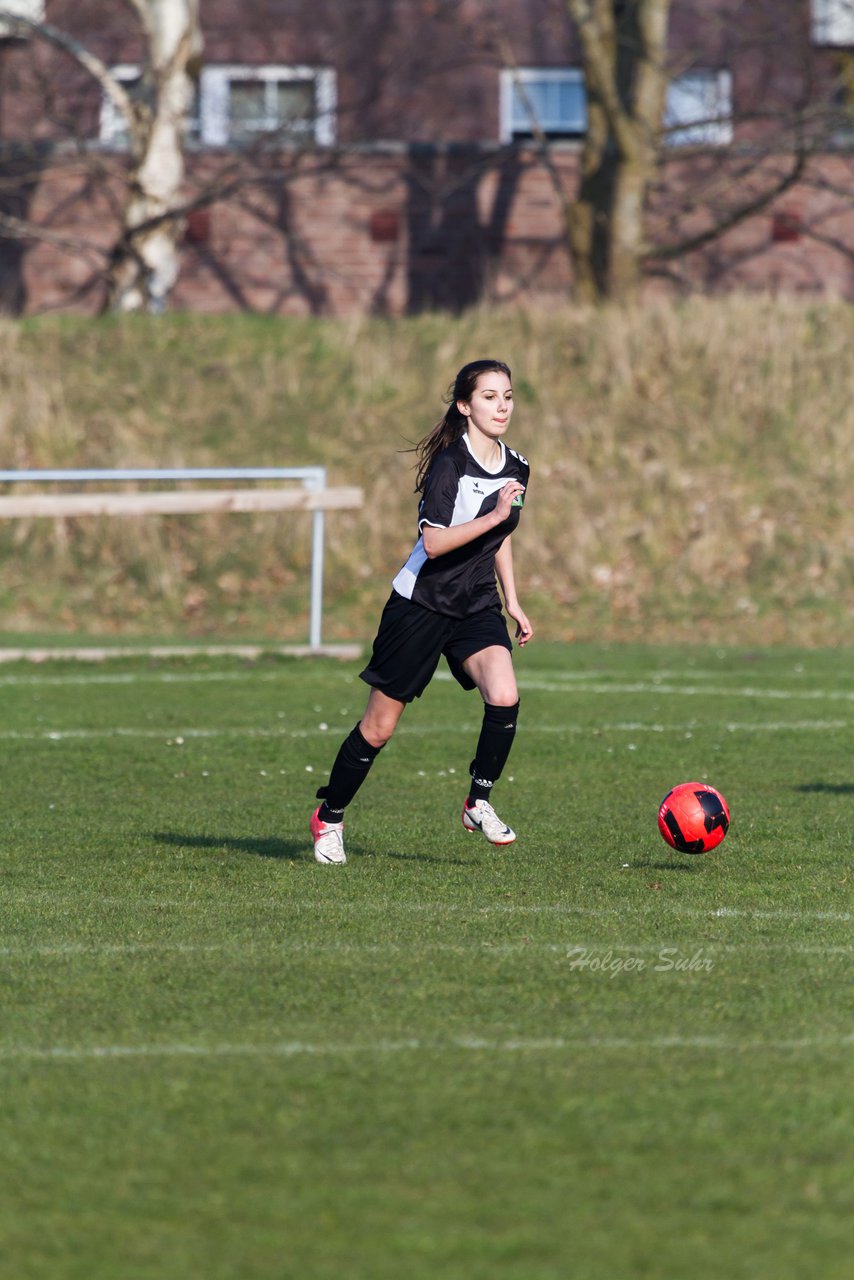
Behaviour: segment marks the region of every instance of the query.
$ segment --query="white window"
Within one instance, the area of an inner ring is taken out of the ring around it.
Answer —
[[[334,70],[307,67],[258,66],[212,66],[202,70],[200,90],[200,139],[203,145],[218,146],[252,142],[263,135],[274,136],[276,140],[308,142],[330,146],[335,140],[336,82]]]
[[[665,110],[666,141],[673,146],[728,145],[733,137],[732,114],[732,74],[725,70],[694,70],[675,77],[668,86]]]
[[[45,7],[44,0],[2,0],[0,7],[17,15],[35,22],[43,22],[45,15]],[[0,22],[0,38],[25,34],[25,29],[17,28],[6,22]]]
[[[105,94],[102,98],[101,106],[99,136],[101,142],[113,148],[124,150],[129,147],[129,137],[127,121],[112,99]],[[124,64],[110,68],[112,74],[133,100],[138,92],[141,80],[141,68],[137,65]]]
[[[129,135],[127,123],[123,114],[109,97],[104,95],[102,99],[101,107],[99,137],[101,142],[114,149],[125,150],[129,148]],[[142,70],[138,65],[123,64],[111,68],[112,75],[122,86],[132,100],[140,93]],[[200,126],[199,113],[199,97],[196,91],[187,122],[187,135],[189,140],[197,140]]]
[[[577,68],[518,68],[501,72],[500,128],[501,140],[506,142],[518,137],[530,137],[539,130],[550,137],[579,137],[585,133],[587,125],[586,95],[583,72]]]
[[[812,34],[816,44],[829,46],[854,46],[854,0],[812,0]]]
[[[249,143],[266,134],[278,141],[298,141],[329,145],[335,142],[336,85],[334,72],[325,69],[270,67],[214,66],[204,68],[187,123],[187,138],[190,145],[223,146]],[[100,141],[115,149],[127,149],[129,142],[126,120],[106,95],[101,102]],[[126,64],[111,68],[132,98],[142,82],[140,66]]]

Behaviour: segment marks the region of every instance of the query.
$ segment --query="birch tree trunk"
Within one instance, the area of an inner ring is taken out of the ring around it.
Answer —
[[[180,215],[186,126],[193,95],[193,72],[198,68],[202,47],[198,0],[129,0],[141,20],[145,36],[146,55],[139,95],[131,95],[102,60],[67,31],[3,8],[0,0],[0,20],[9,31],[42,39],[75,59],[96,81],[126,122],[131,143],[131,164],[121,229],[107,266],[104,311],[163,311],[177,277],[179,265],[178,244],[182,231]]]
[[[671,0],[567,0],[568,11],[578,30],[581,43],[588,99],[588,125],[582,148],[579,190],[569,214],[569,239],[578,298],[588,301],[629,298],[639,285],[646,248],[645,211],[648,190],[656,171],[667,85],[666,67],[667,26]]]
[[[142,76],[141,92],[128,122],[131,140],[132,164],[122,234],[113,251],[107,279],[106,311],[163,311],[179,271],[178,242],[183,229],[180,218],[171,215],[180,207],[185,168],[184,157],[186,127],[193,96],[192,72],[201,54],[202,40],[199,18],[199,0],[132,0],[146,34],[147,60]]]

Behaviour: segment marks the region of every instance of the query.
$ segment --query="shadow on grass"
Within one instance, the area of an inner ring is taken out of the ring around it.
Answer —
[[[226,837],[210,835],[183,834],[178,832],[150,832],[150,837],[157,842],[187,849],[206,849],[246,853],[265,858],[292,860],[306,860],[310,854],[310,841],[290,841],[275,837]]]
[[[801,793],[819,793],[841,795],[850,794],[854,794],[854,784],[850,783],[847,784],[843,783],[837,784],[820,781],[812,783],[803,784],[793,789]]]
[[[150,838],[160,843],[186,849],[205,849],[245,853],[264,858],[300,861],[311,860],[311,839],[300,841],[286,840],[276,837],[229,837],[157,831],[148,833]],[[469,860],[458,858],[444,858],[418,853],[406,853],[388,850],[366,850],[358,845],[348,846],[348,855],[367,856],[373,854],[398,860],[413,861],[445,866],[452,865],[471,865]]]
[[[703,860],[703,855],[694,855],[691,862],[665,861],[655,861],[650,859],[634,861],[630,865],[632,869],[638,869],[668,872],[694,872]]]

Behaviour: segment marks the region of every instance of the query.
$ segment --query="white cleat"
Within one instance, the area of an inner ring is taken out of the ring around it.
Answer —
[[[310,821],[310,829],[314,843],[314,857],[318,863],[329,865],[344,865],[347,861],[344,849],[343,838],[343,822],[337,823],[326,823],[319,819],[319,807],[312,815]]]
[[[477,800],[473,806],[469,807],[466,800],[462,812],[462,825],[469,832],[480,831],[490,843],[497,846],[506,845],[515,841],[516,833],[500,819],[489,802],[482,800]]]

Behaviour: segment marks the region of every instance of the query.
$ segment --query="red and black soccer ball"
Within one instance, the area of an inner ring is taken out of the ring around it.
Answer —
[[[659,807],[658,826],[663,838],[672,848],[686,854],[701,854],[709,851],[721,843],[729,829],[730,815],[726,801],[714,787],[698,782],[687,782],[678,785],[668,792]]]

